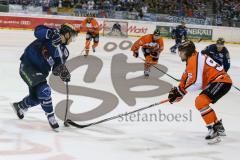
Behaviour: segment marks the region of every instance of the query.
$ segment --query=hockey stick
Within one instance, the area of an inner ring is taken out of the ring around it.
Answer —
[[[57,48],[59,54],[60,60],[61,58],[61,63],[64,64],[62,52],[60,48],[60,45],[58,45]]]
[[[200,38],[197,42],[198,43],[200,43],[203,39],[204,38]]]
[[[151,66],[152,66],[156,69],[165,74],[171,78],[178,82],[180,82],[180,80],[175,78],[164,71],[155,66],[156,65],[151,64]],[[141,57],[139,57],[142,61],[146,62],[146,60]]]
[[[68,82],[66,82],[66,94],[67,98],[66,103],[66,110],[64,120],[64,126],[67,127],[69,126],[67,122],[66,123],[68,108],[69,95],[69,91]],[[60,60],[61,58],[61,63],[64,64],[62,52],[60,48],[60,45],[58,45],[57,48],[59,54]]]
[[[165,103],[169,101],[169,99],[167,99],[162,101],[161,101],[150,105],[136,110],[129,112],[121,114],[111,117],[95,122],[83,125],[78,124],[69,119],[67,119],[67,123],[75,127],[79,128],[83,128],[91,126],[105,122],[115,119],[125,116],[126,116],[130,114],[134,114],[133,113],[141,111],[155,106]]]
[[[236,90],[240,91],[240,88],[236,87],[238,86],[233,85],[233,86]]]
[[[66,82],[66,107],[64,121],[64,125],[65,127],[69,127],[69,125],[67,121],[68,108],[69,104],[68,106],[69,98],[69,89],[68,82]]]

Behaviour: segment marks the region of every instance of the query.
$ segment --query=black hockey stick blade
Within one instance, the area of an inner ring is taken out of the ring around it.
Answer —
[[[66,120],[66,121],[68,124],[78,128],[84,128],[92,125],[92,123],[84,125],[80,125],[76,123],[69,119]]]
[[[67,120],[65,121],[63,122],[65,123],[63,123],[65,127],[69,127],[69,124]]]

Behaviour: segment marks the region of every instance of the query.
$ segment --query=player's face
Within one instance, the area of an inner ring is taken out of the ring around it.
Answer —
[[[217,46],[217,51],[221,51],[223,49],[224,45],[220,44],[215,45]]]
[[[63,37],[63,41],[62,39],[63,44],[69,45],[67,44],[69,44],[73,41],[75,40],[76,36],[77,35],[73,35],[68,32],[69,33],[66,33]]]
[[[160,39],[161,36],[159,35],[153,35],[153,38],[155,42],[156,40]]]
[[[92,17],[87,17],[87,22],[90,23],[92,19]]]
[[[179,52],[179,57],[181,58],[182,62],[186,61],[187,59],[186,55],[186,51],[182,50],[180,51]]]

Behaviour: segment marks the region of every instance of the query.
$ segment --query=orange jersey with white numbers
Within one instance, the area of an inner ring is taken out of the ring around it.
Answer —
[[[81,24],[82,29],[85,31],[95,34],[99,34],[99,24],[98,23],[94,18],[92,19],[91,20],[89,23],[88,18],[87,18],[83,20]]]
[[[186,94],[187,92],[202,89],[202,90],[206,88],[206,87],[209,83],[218,82],[232,83],[232,81],[228,74],[224,71],[223,66],[222,66],[217,63],[211,58],[207,56],[197,52],[195,52],[192,56],[188,58],[185,72],[183,73],[179,86],[180,91],[181,91]]]
[[[148,34],[143,36],[134,43],[131,49],[131,51],[136,52],[137,52],[140,47],[142,46],[142,48],[147,49],[147,48],[151,50],[151,52],[153,52],[162,53],[160,52],[164,49],[164,45],[163,40],[162,38],[157,39],[159,40],[154,41],[153,38],[153,34]]]

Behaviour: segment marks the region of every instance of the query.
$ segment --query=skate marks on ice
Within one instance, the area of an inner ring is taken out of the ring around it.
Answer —
[[[0,102],[7,101],[9,100],[9,98],[5,96],[0,96]]]
[[[1,135],[0,141],[1,145],[0,154],[2,156],[12,155],[10,156],[19,155],[25,155],[40,154],[47,153],[51,151],[51,147],[49,146],[38,143],[35,142],[28,139],[25,139],[25,135],[17,132],[1,129],[0,130],[0,137]],[[3,147],[4,146],[6,147]]]
[[[70,154],[64,153],[64,150],[60,148],[63,147],[62,141],[59,141],[59,135],[53,135],[50,139],[49,134],[42,136],[44,135],[35,135],[35,133],[30,133],[30,131],[27,132],[29,133],[24,133],[5,130],[4,129],[0,129],[0,159],[4,157],[4,159],[22,159],[29,160],[33,158],[33,156],[37,156],[33,159],[40,160],[56,160],[56,158],[59,160],[74,160],[77,158]],[[47,138],[45,137],[49,138],[48,143],[44,143],[41,139],[42,138]]]
[[[98,144],[96,145],[102,144],[109,147],[114,148],[114,152],[122,152],[126,154],[130,153],[134,155],[141,153],[143,159],[148,158],[154,160],[166,160],[175,160],[179,158],[190,159],[199,159],[224,160],[220,158],[225,149],[229,149],[240,143],[238,136],[240,132],[228,132],[227,138],[223,137],[223,141],[219,145],[209,146],[204,139],[205,132],[182,131],[174,129],[163,129],[160,127],[151,127],[145,130],[144,125],[138,125],[128,124],[124,125],[116,123],[111,124],[111,123],[102,124],[84,129],[77,129],[72,127],[68,128],[62,127],[62,131],[58,133],[51,132],[43,114],[42,118],[39,112],[34,113],[32,117],[27,116],[26,119],[18,120],[12,112],[13,119],[9,118],[0,122],[1,126],[0,133],[0,156],[29,156],[33,156],[37,154],[42,154],[41,159],[52,160],[57,157],[61,156],[65,158],[64,160],[71,160],[76,159],[79,155],[70,151],[68,146],[74,144],[81,144],[79,150],[84,146],[83,143],[88,143],[92,145]],[[34,119],[33,117],[39,117]]]

